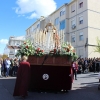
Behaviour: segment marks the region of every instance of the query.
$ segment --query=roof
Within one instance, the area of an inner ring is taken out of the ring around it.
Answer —
[[[26,31],[35,24],[45,19],[44,15],[43,17],[42,15],[40,18],[36,20],[33,24],[26,29]]]
[[[60,9],[69,4],[67,3],[64,4],[56,10],[46,17],[50,16],[56,12]]]
[[[76,0],[72,0],[67,4],[69,5],[75,1]]]
[[[10,39],[13,40],[23,40],[24,41],[25,40],[25,36],[13,37],[11,35]]]

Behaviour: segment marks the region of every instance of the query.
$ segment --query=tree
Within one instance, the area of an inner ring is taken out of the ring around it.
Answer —
[[[8,55],[4,54],[2,55],[2,59],[4,59],[8,57]]]
[[[94,51],[97,52],[99,52],[100,54],[100,40],[97,36],[96,40],[97,42],[97,46],[96,46]]]

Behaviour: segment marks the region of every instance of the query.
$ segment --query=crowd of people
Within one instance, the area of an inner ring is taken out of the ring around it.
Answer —
[[[96,57],[92,58],[80,58],[77,60],[78,66],[76,69],[77,71],[77,73],[82,73],[92,72],[96,73],[94,72],[99,72],[100,70],[100,58],[94,58]],[[16,75],[18,68],[20,60],[18,58],[12,59],[11,59],[8,57],[4,59],[0,58],[0,77],[5,76],[5,77],[12,76],[16,76]],[[72,62],[75,63],[75,62],[76,61]],[[71,66],[76,66],[74,65],[73,65]]]
[[[93,73],[98,72],[100,71],[100,58],[94,58],[96,57],[92,58],[84,58],[86,59],[82,58],[78,59],[78,70],[82,72],[82,73],[91,72],[95,72]]]
[[[0,77],[7,77],[12,76],[16,76],[17,70],[18,70],[19,62],[20,62],[18,58],[12,59],[11,59],[8,57],[4,59],[0,58]]]
[[[82,73],[95,72],[93,73],[98,72],[100,72],[100,58],[94,58],[96,57],[92,58],[84,58],[86,59],[82,58],[78,58],[75,62],[74,60],[72,64],[73,74],[73,79],[74,77],[75,75],[75,80],[77,80],[77,73]]]

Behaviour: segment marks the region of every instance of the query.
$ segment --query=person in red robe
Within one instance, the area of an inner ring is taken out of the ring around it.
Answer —
[[[22,57],[22,61],[20,62],[18,70],[17,75],[15,86],[13,96],[19,96],[24,97],[28,96],[27,92],[28,90],[30,79],[30,64],[31,63],[27,62],[27,58],[28,57],[24,56]]]

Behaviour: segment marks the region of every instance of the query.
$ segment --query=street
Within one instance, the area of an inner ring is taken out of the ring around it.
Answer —
[[[98,90],[98,84],[100,84],[99,81],[98,77],[98,73],[89,73],[87,74],[78,74],[78,78],[77,79],[79,80],[74,80],[74,81],[72,85],[72,90],[71,90],[67,93],[45,93],[31,92],[27,93],[30,95],[25,99],[28,100],[100,100],[100,90]],[[0,78],[0,100],[21,100],[21,98],[19,97],[13,97],[13,95],[12,97],[15,83],[15,77],[11,77],[7,78]]]

